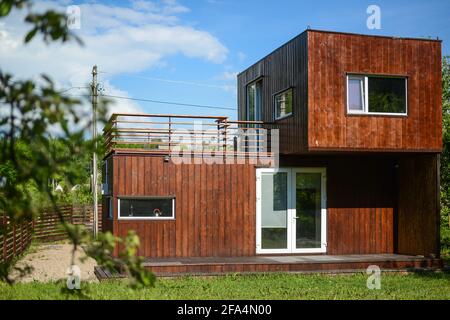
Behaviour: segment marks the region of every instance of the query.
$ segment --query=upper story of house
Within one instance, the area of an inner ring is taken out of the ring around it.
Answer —
[[[267,127],[280,129],[280,152],[287,154],[311,152],[398,152],[440,152],[442,147],[441,40],[401,38],[306,30],[238,75],[238,116],[240,120],[268,122]]]

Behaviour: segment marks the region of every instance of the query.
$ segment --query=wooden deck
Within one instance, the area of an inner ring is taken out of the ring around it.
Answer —
[[[144,266],[159,276],[202,275],[216,275],[230,273],[252,273],[275,272],[316,273],[339,273],[358,272],[365,271],[368,266],[372,265],[376,265],[380,267],[382,271],[415,271],[438,270],[443,267],[441,259],[426,258],[419,256],[414,256],[391,254],[369,254],[367,255],[319,255],[299,256],[295,255],[273,256],[233,257],[208,257],[149,259],[144,262]],[[100,279],[110,278],[109,273],[98,269],[96,272]]]
[[[430,259],[421,257],[390,254],[379,254],[371,255],[324,255],[296,256],[292,255],[284,256],[268,256],[208,258],[200,257],[180,259],[150,259],[145,262],[146,267],[157,274],[163,275],[174,274],[213,274],[243,272],[336,272],[347,270],[364,270],[370,265],[378,265],[382,269],[400,269],[404,270],[422,268],[438,268],[442,267],[442,263],[440,259]]]

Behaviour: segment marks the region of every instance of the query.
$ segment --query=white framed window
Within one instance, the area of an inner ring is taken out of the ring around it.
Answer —
[[[118,200],[118,220],[171,220],[175,219],[175,197],[120,197]]]
[[[358,75],[350,73],[347,77],[347,112],[350,114],[387,115],[399,115],[403,116],[407,115],[407,78],[399,76]]]
[[[292,114],[293,106],[293,92],[292,88],[290,88],[286,90],[277,94],[276,93],[274,97],[275,109],[275,120],[278,120],[286,117],[291,115]]]

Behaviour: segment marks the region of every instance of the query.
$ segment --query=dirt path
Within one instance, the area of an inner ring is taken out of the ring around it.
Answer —
[[[26,265],[33,267],[33,271],[29,274],[18,281],[22,282],[29,282],[34,280],[42,282],[53,281],[63,279],[67,279],[67,270],[71,263],[72,249],[72,245],[64,243],[59,243],[57,244],[42,244],[35,247],[18,262],[15,266],[23,268]],[[96,264],[95,259],[89,258],[81,262],[80,258],[85,256],[83,249],[79,248],[75,255],[75,264],[81,269],[81,281],[97,281],[96,277],[94,274],[94,267]],[[13,272],[13,278],[15,275]]]

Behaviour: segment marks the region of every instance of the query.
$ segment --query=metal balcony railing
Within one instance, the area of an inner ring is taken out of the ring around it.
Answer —
[[[272,153],[273,136],[269,124],[261,121],[231,121],[228,117],[181,115],[141,114],[113,114],[104,130],[105,145],[107,154],[113,152],[138,153],[149,153],[169,155],[178,154],[214,154],[229,154],[253,157],[264,155],[270,157]]]

